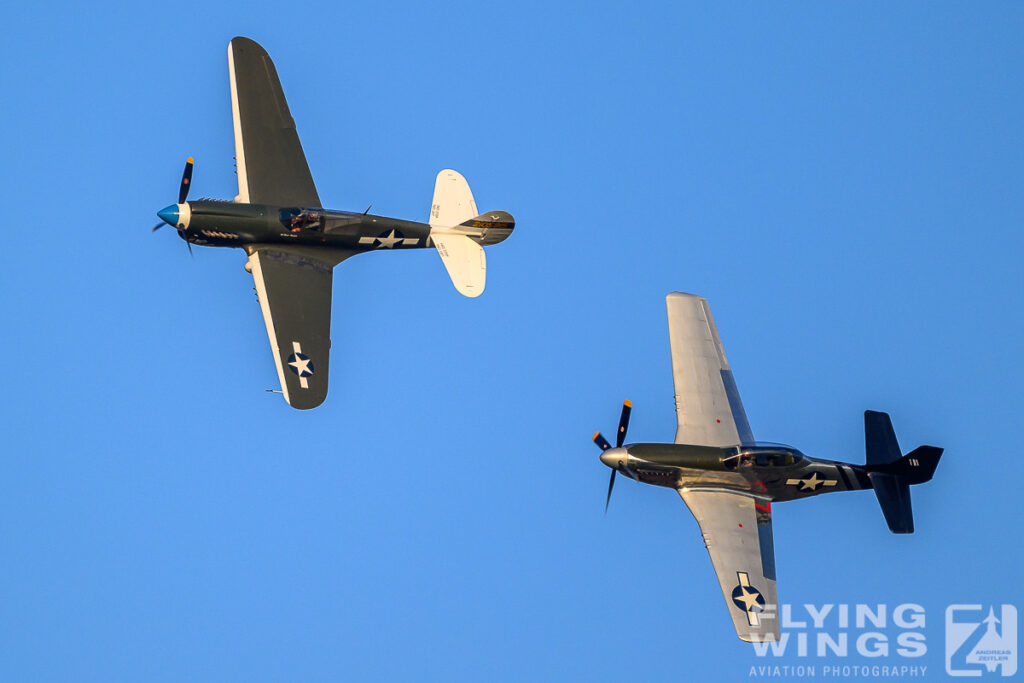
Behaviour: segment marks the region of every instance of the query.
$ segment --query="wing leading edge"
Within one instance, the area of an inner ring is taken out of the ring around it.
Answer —
[[[777,596],[770,501],[720,490],[678,489],[679,494],[697,520],[739,639],[750,642],[780,639],[777,615]]]
[[[677,419],[676,443],[722,447],[753,442],[753,436],[727,359],[707,299],[691,294],[673,292],[666,296]]]

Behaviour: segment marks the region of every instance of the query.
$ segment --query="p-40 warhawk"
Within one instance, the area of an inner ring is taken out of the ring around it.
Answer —
[[[706,298],[673,292],[666,297],[677,417],[675,444],[643,443],[623,445],[632,405],[624,403],[614,449],[599,432],[593,439],[603,451],[599,459],[612,470],[606,503],[610,498],[617,471],[639,482],[675,489],[697,520],[739,638],[750,643],[779,638],[771,504],[836,491],[874,489],[891,532],[900,533],[914,532],[909,486],[931,480],[943,449],[924,445],[902,457],[888,414],[865,411],[866,466],[810,458],[788,445],[755,443]]]
[[[237,37],[228,44],[228,60],[239,194],[232,201],[204,199],[186,202],[193,171],[192,157],[186,162],[177,203],[158,211],[158,216],[190,244],[243,248],[249,256],[245,268],[253,277],[285,400],[294,408],[307,409],[321,405],[327,393],[333,267],[348,257],[366,251],[435,247],[457,290],[467,297],[478,297],[485,287],[486,261],[482,247],[504,241],[514,229],[514,217],[501,210],[479,215],[466,179],[454,170],[442,170],[437,177],[428,224],[368,214],[323,209],[274,65],[266,51],[251,39]]]

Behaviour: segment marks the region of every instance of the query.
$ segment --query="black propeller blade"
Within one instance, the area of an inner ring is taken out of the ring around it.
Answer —
[[[188,157],[185,166],[179,190],[178,203],[181,204],[186,201],[190,187],[193,171],[193,157]]]
[[[184,168],[181,182],[179,187],[178,204],[184,204],[187,198],[191,183],[193,172],[194,160],[192,157],[188,157]],[[161,228],[165,223],[169,223],[177,219],[178,209],[172,206],[158,213],[164,221],[152,227],[151,232],[155,232]],[[195,258],[190,244],[186,239],[186,244],[191,257]],[[184,237],[185,233],[179,228],[179,233]]]
[[[625,400],[624,402],[617,434],[616,447],[621,447],[624,442],[632,407],[631,401]]]
[[[632,406],[631,401],[625,399],[620,417],[616,440],[616,448],[620,448],[624,443],[628,427]],[[618,469],[622,468],[620,462],[618,467],[612,469],[606,500],[605,512],[607,512]],[[593,441],[601,448],[602,452],[611,448],[610,444],[598,430],[593,437]],[[627,475],[630,473],[623,469]]]

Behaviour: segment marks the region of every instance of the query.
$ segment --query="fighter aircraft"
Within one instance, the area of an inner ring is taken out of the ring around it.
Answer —
[[[811,458],[790,446],[755,442],[707,300],[696,295],[674,292],[666,297],[677,417],[675,444],[647,443],[624,444],[632,403],[624,402],[614,449],[598,431],[592,439],[602,449],[601,462],[612,469],[606,501],[607,511],[617,471],[640,482],[675,489],[698,522],[739,639],[749,642],[778,640],[777,599],[771,503],[801,499],[828,492],[873,489],[892,533],[914,532],[909,486],[931,480],[943,449],[924,445],[902,457],[889,416],[883,412],[865,411],[866,466]]]
[[[284,399],[294,408],[307,409],[321,405],[327,393],[333,267],[354,254],[376,250],[436,248],[457,291],[468,297],[478,297],[485,288],[486,262],[483,247],[504,241],[514,229],[514,218],[505,211],[478,212],[467,180],[455,170],[442,170],[437,176],[429,220],[423,223],[356,212],[323,209],[273,62],[265,50],[249,38],[235,37],[228,45],[228,61],[239,194],[232,201],[205,198],[187,202],[194,161],[188,157],[179,190],[178,202],[157,212],[162,221],[175,228],[191,249],[191,244],[243,248],[249,256],[244,269],[252,274],[275,361]]]

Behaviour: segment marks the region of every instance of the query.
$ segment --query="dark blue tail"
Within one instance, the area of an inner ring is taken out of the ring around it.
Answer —
[[[902,457],[889,415],[881,412],[865,411],[866,469],[889,528],[894,533],[912,533],[914,529],[910,490],[910,485],[926,482],[932,478],[942,452],[941,448],[922,446]]]

